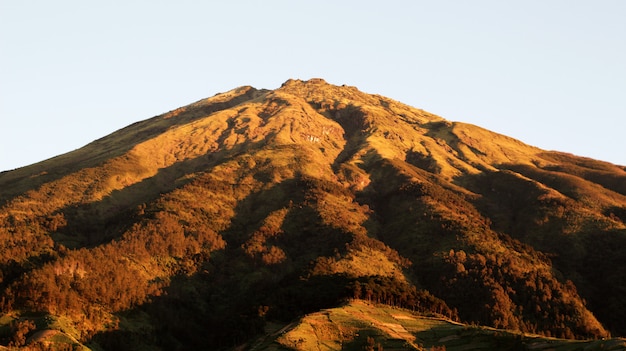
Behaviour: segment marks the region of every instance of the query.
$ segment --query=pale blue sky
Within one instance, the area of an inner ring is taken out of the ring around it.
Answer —
[[[132,123],[242,85],[273,89],[289,78],[321,77],[333,84],[353,85],[366,92],[381,94],[452,120],[472,123],[545,149],[564,151],[626,165],[626,0],[426,1],[140,1],[54,1],[0,0],[0,171],[19,167],[70,151]]]

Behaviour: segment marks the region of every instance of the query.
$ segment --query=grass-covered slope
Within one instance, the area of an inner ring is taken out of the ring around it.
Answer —
[[[7,321],[0,329],[0,345],[45,346],[46,338],[33,338],[40,331],[55,330],[95,349],[204,349],[224,349],[254,338],[268,322],[287,321],[303,314],[331,307],[346,298],[359,298],[442,314],[461,321],[564,338],[595,338],[626,334],[626,257],[620,250],[626,243],[626,172],[623,167],[557,152],[548,152],[471,125],[449,121],[382,96],[366,94],[353,87],[335,86],[318,79],[308,81],[290,80],[274,91],[242,87],[126,127],[76,151],[0,175],[0,308]],[[41,319],[62,320],[73,329],[51,327]]]
[[[248,345],[250,350],[265,351],[294,350],[427,350],[551,350],[559,351],[591,350],[626,350],[626,340],[622,339],[587,341],[579,341],[553,338],[507,330],[463,324],[435,316],[428,316],[407,310],[381,305],[376,305],[360,300],[354,300],[344,305],[310,314],[289,325],[269,325],[266,335]]]

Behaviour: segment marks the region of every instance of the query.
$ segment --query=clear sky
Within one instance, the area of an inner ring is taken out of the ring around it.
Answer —
[[[289,78],[323,77],[328,83],[353,85],[365,92],[384,95],[451,120],[472,123],[545,149],[563,151],[626,165],[626,0],[502,0],[312,1],[168,1],[152,0],[70,1],[0,0],[0,171],[27,165],[70,151],[132,123],[242,85],[273,89]]]

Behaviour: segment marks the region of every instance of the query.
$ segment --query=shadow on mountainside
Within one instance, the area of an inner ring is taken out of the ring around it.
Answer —
[[[209,345],[214,349],[226,349],[245,342],[262,332],[265,318],[287,321],[300,315],[326,307],[331,307],[347,294],[346,288],[348,280],[343,275],[329,276],[308,276],[310,261],[320,255],[333,255],[333,247],[344,247],[349,238],[324,225],[313,210],[305,204],[306,191],[299,190],[304,180],[298,178],[285,180],[272,186],[250,194],[238,202],[230,227],[219,233],[228,242],[225,249],[213,252],[208,260],[200,263],[197,272],[191,275],[177,275],[172,277],[170,283],[161,295],[152,297],[149,302],[118,314],[122,329],[100,332],[91,340],[107,350],[132,350],[143,347],[149,349],[156,345],[165,349],[202,349]],[[257,232],[263,231],[264,222],[273,212],[286,208],[288,212],[279,226],[280,233],[266,239],[264,245],[280,247],[287,255],[281,262],[267,263],[245,253],[245,242]],[[135,325],[152,326],[144,330]],[[333,240],[330,235],[341,242]]]
[[[119,190],[115,190],[99,201],[80,205],[74,205],[66,207],[57,212],[64,215],[67,224],[52,234],[53,239],[57,242],[71,248],[85,247],[90,248],[106,243],[120,236],[140,218],[138,214],[139,206],[147,204],[172,191],[194,181],[195,177],[184,177],[191,175],[202,173],[228,161],[240,154],[254,150],[264,145],[265,141],[243,143],[231,149],[227,149],[179,162],[158,171],[156,175]]]
[[[505,167],[523,172],[524,177],[508,170],[463,176],[462,182],[468,189],[481,196],[475,197],[472,203],[483,216],[490,219],[492,229],[516,240],[549,257],[551,263],[555,268],[561,281],[572,280],[579,295],[587,301],[587,307],[613,335],[626,335],[626,301],[621,297],[626,295],[626,258],[622,249],[626,244],[626,230],[611,228],[597,219],[606,214],[600,209],[593,210],[576,199],[580,194],[576,190],[588,188],[587,181],[567,175],[560,179],[559,173],[553,172],[548,176],[540,170],[529,172],[529,166],[515,166],[509,165]],[[547,188],[554,189],[568,197],[554,197],[546,196]],[[608,210],[619,213],[624,207],[612,205]],[[623,218],[613,215],[613,219],[625,223]],[[533,178],[537,183],[528,180]]]
[[[1,294],[6,293],[5,289],[21,280],[30,272],[37,271],[53,264],[57,261],[62,265],[69,264],[63,258],[68,255],[67,249],[94,249],[118,239],[133,227],[153,215],[149,212],[144,213],[147,204],[155,204],[158,199],[176,189],[181,188],[201,177],[216,166],[229,161],[233,158],[264,146],[266,142],[262,140],[257,142],[248,142],[234,147],[176,163],[168,167],[160,169],[155,175],[125,188],[114,191],[98,201],[86,204],[67,206],[45,216],[34,218],[29,222],[16,223],[33,234],[14,240],[13,247],[9,246],[9,251],[4,252],[5,260],[0,263],[0,282]],[[12,227],[6,227],[6,234],[11,235]],[[17,256],[16,252],[23,252],[24,257]],[[55,219],[55,223],[50,222],[50,218]],[[6,224],[11,225],[10,219]]]

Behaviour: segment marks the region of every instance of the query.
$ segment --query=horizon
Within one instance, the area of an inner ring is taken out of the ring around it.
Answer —
[[[262,4],[241,1],[225,4],[198,4],[186,1],[176,5],[160,3],[107,4],[85,5],[77,1],[0,4],[0,79],[0,114],[3,118],[4,132],[0,142],[0,171],[12,170],[70,152],[126,126],[246,84],[259,89],[277,89],[284,80],[322,78],[331,84],[355,86],[363,92],[382,95],[453,121],[473,124],[546,150],[560,151],[626,166],[626,140],[622,136],[625,125],[626,49],[622,44],[626,3],[615,0],[596,3],[557,1],[546,4],[537,0],[516,5],[487,1],[469,4],[458,1],[446,4],[403,2],[381,5],[373,1],[361,2],[296,4],[278,0]]]

